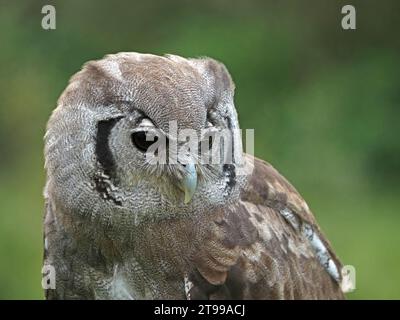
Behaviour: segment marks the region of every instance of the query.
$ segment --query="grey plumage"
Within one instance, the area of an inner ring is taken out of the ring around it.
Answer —
[[[234,84],[226,68],[214,59],[186,59],[176,56],[159,56],[134,53],[120,53],[89,62],[70,81],[49,121],[45,138],[45,153],[47,176],[45,191],[46,210],[44,224],[45,242],[45,264],[54,265],[56,272],[56,289],[45,290],[48,299],[130,299],[241,298],[343,298],[340,288],[341,277],[332,270],[340,270],[340,264],[318,227],[308,207],[293,187],[270,166],[256,159],[252,175],[237,175],[237,164],[226,165],[212,164],[196,167],[197,188],[187,204],[181,183],[189,170],[180,164],[149,165],[145,160],[144,155],[132,141],[132,135],[142,128],[159,130],[171,140],[175,139],[168,125],[175,119],[179,130],[191,128],[201,136],[203,129],[208,127],[231,130],[235,141],[234,146],[241,152],[240,141],[235,131],[239,126],[233,100]],[[307,228],[313,233],[301,232]],[[246,155],[247,167],[251,163]]]

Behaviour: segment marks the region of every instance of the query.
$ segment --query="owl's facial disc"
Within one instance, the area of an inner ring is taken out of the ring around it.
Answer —
[[[203,127],[198,130],[190,128],[179,128],[179,121],[172,125],[170,120],[167,126],[161,127],[159,118],[152,119],[142,111],[131,107],[119,121],[112,122],[109,137],[102,142],[110,147],[110,158],[114,162],[110,166],[109,175],[115,187],[126,195],[124,199],[135,199],[139,193],[143,194],[145,189],[145,197],[140,199],[150,199],[172,210],[185,210],[186,206],[195,207],[203,205],[218,205],[234,198],[237,193],[236,165],[228,158],[224,158],[226,151],[234,152],[235,146],[224,148],[231,143],[232,133],[223,114],[214,112],[204,120]]]

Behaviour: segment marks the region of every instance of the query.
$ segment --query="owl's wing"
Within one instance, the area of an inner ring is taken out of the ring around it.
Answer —
[[[305,202],[294,188],[270,164],[254,158],[254,169],[248,185],[242,193],[240,202],[227,208],[211,222],[210,234],[202,244],[194,258],[194,269],[185,279],[186,296],[191,299],[339,299],[344,297],[340,287],[341,277],[341,264],[333,252],[329,243],[321,232],[312,213]]]

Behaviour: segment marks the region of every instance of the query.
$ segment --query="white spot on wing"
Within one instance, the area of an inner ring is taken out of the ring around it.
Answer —
[[[298,218],[288,209],[286,208],[280,211],[280,212],[285,219],[297,230],[299,229],[299,223]]]
[[[301,232],[304,237],[308,240],[320,263],[333,278],[337,281],[339,280],[339,274],[338,269],[331,256],[328,250],[321,240],[319,236],[315,233],[312,227],[308,224],[303,222],[301,225]],[[286,208],[280,211],[281,214],[289,224],[293,226],[296,230],[300,230],[300,222],[298,218],[290,209]]]
[[[302,234],[309,240],[311,245],[315,252],[319,261],[324,267],[331,276],[337,281],[339,280],[339,274],[338,269],[336,265],[332,259],[326,247],[323,243],[319,237],[314,231],[310,225],[306,223],[302,223]]]

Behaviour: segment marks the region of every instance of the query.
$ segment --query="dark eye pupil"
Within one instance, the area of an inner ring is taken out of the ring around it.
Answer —
[[[148,137],[149,140],[146,140],[147,131],[137,131],[139,132],[134,132],[131,136],[132,141],[136,148],[140,150],[141,151],[146,152],[151,145],[158,140],[158,137],[156,135],[153,140],[151,136]]]

